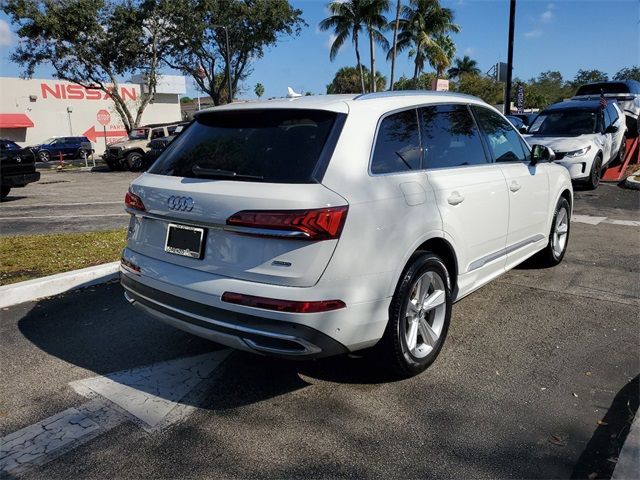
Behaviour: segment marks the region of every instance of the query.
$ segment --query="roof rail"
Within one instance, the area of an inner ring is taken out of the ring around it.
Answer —
[[[449,96],[462,97],[474,99],[480,99],[477,97],[462,93],[444,91],[422,90],[400,90],[398,91],[389,91],[370,93],[361,94],[355,97],[354,100],[367,100],[372,99],[393,97],[406,96],[426,95]]]

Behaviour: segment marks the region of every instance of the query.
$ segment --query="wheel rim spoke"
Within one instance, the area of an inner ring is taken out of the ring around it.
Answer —
[[[433,329],[429,324],[426,319],[420,319],[418,326],[420,334],[424,342],[429,346],[433,348],[436,344],[438,340],[439,336]]]
[[[562,225],[558,226],[557,230],[556,230],[559,235],[564,235],[566,234],[568,229],[566,224],[560,224]]]
[[[418,321],[412,321],[409,326],[409,331],[407,335],[407,346],[411,352],[415,352],[417,345]]]
[[[422,306],[423,310],[428,311],[443,304],[445,301],[445,292],[442,290],[436,290],[428,296],[424,301]]]

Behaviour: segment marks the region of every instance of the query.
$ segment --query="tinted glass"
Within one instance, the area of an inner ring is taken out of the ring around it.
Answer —
[[[608,109],[606,109],[604,113],[605,115],[604,119],[605,119],[604,127],[605,129],[609,127],[611,125],[612,121],[610,114],[610,110]]]
[[[515,128],[520,128],[525,125],[524,124],[523,120],[521,118],[513,116],[506,116],[506,117]]]
[[[609,112],[609,114],[611,118],[611,122],[614,123],[618,120],[619,116],[618,115],[617,109],[615,108],[614,104],[610,103],[607,108]]]
[[[536,119],[529,129],[529,133],[537,135],[565,135],[569,136],[574,135],[588,134],[596,132],[598,116],[597,111],[589,110],[574,110],[548,111],[542,112]]]
[[[152,139],[159,138],[161,138],[165,136],[164,134],[164,130],[162,129],[153,129],[152,134]]]
[[[409,110],[386,116],[380,124],[377,135],[371,167],[371,173],[380,174],[416,170],[421,168],[421,152],[419,131],[416,110]]]
[[[16,150],[21,148],[15,143],[9,140],[2,140],[0,143],[1,148],[7,150]]]
[[[528,159],[528,154],[523,147],[519,135],[510,123],[504,118],[495,112],[485,108],[473,106],[478,122],[484,134],[492,154],[496,162],[513,161],[524,161]]]
[[[134,140],[142,140],[147,139],[148,135],[148,129],[142,128],[141,129],[137,129],[133,130],[129,133],[129,139]]]
[[[629,93],[629,87],[624,83],[610,82],[605,82],[601,83],[596,83],[592,84],[584,85],[578,89],[576,95],[598,95],[602,92],[606,94],[612,94]]]
[[[333,112],[297,109],[268,109],[264,110],[241,110],[201,114],[193,124],[174,140],[156,163],[150,168],[150,173],[184,177],[284,183],[313,183],[313,173],[337,114]]]
[[[487,162],[479,132],[468,108],[464,105],[440,105],[420,109],[423,128],[423,143],[425,151],[426,168],[436,168],[453,167],[465,165],[483,164]]]

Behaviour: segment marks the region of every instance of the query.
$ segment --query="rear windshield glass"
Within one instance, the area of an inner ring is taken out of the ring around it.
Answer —
[[[620,94],[629,93],[629,89],[625,83],[598,83],[592,84],[584,85],[578,89],[576,95],[598,95],[602,92],[606,94]]]
[[[151,173],[171,176],[279,183],[314,183],[312,175],[336,117],[336,113],[324,111],[295,109],[266,109],[262,110],[245,110],[214,112],[200,115],[194,123],[176,138],[149,171]]]

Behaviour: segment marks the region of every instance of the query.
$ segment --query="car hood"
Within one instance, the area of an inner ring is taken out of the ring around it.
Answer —
[[[587,134],[574,137],[559,137],[545,136],[527,135],[525,136],[527,141],[530,145],[538,144],[546,146],[550,148],[555,152],[568,152],[582,149],[583,148],[594,143],[598,144],[599,134]]]
[[[110,142],[109,147],[120,148],[129,148],[141,146],[146,146],[149,142],[149,140],[145,139],[141,140],[128,140],[111,143]]]

